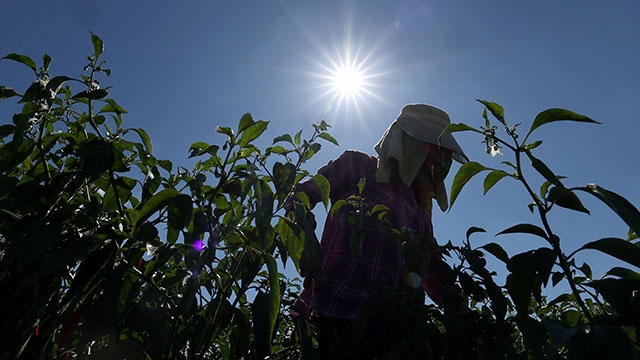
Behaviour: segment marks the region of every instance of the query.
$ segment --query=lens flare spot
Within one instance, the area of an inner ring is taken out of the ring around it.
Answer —
[[[200,251],[202,251],[204,247],[205,246],[203,241],[201,239],[197,239],[194,243],[194,246],[195,250]]]

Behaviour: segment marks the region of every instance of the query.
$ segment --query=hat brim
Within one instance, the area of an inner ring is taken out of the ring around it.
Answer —
[[[447,134],[444,136],[440,137],[446,124],[423,122],[416,126],[416,124],[411,117],[400,115],[396,121],[399,127],[407,134],[419,140],[451,150],[453,152],[452,156],[453,160],[463,164],[469,161],[468,157],[464,153],[452,134]]]

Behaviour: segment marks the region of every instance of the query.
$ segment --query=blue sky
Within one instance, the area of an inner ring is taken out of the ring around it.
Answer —
[[[320,154],[307,165],[313,171],[348,148],[374,154],[373,146],[405,103],[420,102],[433,104],[447,111],[453,121],[480,126],[482,107],[475,99],[482,98],[502,104],[509,122],[522,122],[525,131],[537,113],[552,106],[566,108],[599,120],[603,125],[564,123],[539,128],[533,136],[546,142],[535,152],[557,173],[567,176],[566,185],[578,186],[593,182],[619,193],[640,207],[640,171],[637,158],[637,137],[640,132],[636,107],[640,93],[640,3],[633,1],[446,1],[424,0],[374,1],[198,1],[178,2],[69,0],[11,2],[4,5],[0,17],[3,28],[0,53],[18,52],[39,60],[45,51],[53,55],[52,73],[77,76],[91,50],[89,29],[105,40],[105,57],[114,74],[103,83],[114,87],[110,95],[129,111],[125,120],[129,127],[144,127],[151,135],[156,155],[185,165],[188,147],[194,141],[222,142],[214,130],[217,125],[236,126],[242,113],[251,112],[255,118],[271,121],[265,139],[303,129],[310,133],[313,121],[328,120],[341,147],[325,144]],[[433,221],[438,241],[460,243],[468,226],[483,226],[490,234],[476,236],[475,245],[498,240],[511,254],[545,245],[541,240],[512,235],[496,238],[492,235],[515,223],[538,221],[528,210],[526,194],[515,182],[506,180],[482,197],[482,176],[469,182],[450,213],[434,212]],[[551,213],[551,225],[558,232],[568,253],[586,242],[607,236],[626,237],[627,226],[596,200],[584,197],[584,203],[593,213],[589,216],[558,209]],[[324,78],[333,64],[349,52],[368,72],[368,92],[356,102],[332,103]],[[495,167],[509,156],[487,157],[479,136],[465,133],[455,135],[470,159]],[[31,77],[27,68],[5,60],[0,63],[1,85],[15,86],[19,92]],[[607,256],[584,252],[596,272],[606,271],[612,264]],[[0,103],[0,113],[7,123],[16,106],[6,101]],[[531,170],[527,171],[536,189],[542,180]]]

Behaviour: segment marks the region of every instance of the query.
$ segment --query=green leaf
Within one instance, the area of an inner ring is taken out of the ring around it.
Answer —
[[[35,144],[32,140],[25,139],[21,141],[13,141],[1,148],[4,151],[0,151],[0,173],[3,173],[14,167],[19,164],[32,154]]]
[[[491,188],[500,180],[506,176],[510,176],[510,174],[504,171],[500,170],[494,170],[489,173],[486,177],[484,183],[484,192],[485,196],[486,194],[489,190]]]
[[[191,220],[193,209],[193,204],[190,196],[182,194],[175,197],[171,200],[167,209],[168,211],[168,225],[174,229],[181,230],[188,225]]]
[[[103,42],[100,37],[99,37],[92,32],[90,32],[91,34],[91,39],[94,49],[94,53],[96,61],[97,60],[103,52],[104,48]]]
[[[531,224],[524,223],[513,226],[498,233],[496,235],[508,234],[517,233],[525,233],[534,235],[539,236],[548,240],[547,235],[543,229],[535,225]]]
[[[480,247],[480,248],[484,249],[506,264],[508,263],[509,259],[508,255],[506,252],[499,244],[492,242]]]
[[[267,150],[266,154],[272,153],[279,154],[284,154],[287,150],[283,147],[278,145],[273,147],[269,147],[265,150]]]
[[[491,170],[476,162],[471,162],[466,163],[461,166],[456,175],[453,181],[451,189],[450,200],[450,209],[464,186],[470,179],[478,173],[485,170]]]
[[[257,358],[265,358],[270,353],[271,343],[269,313],[269,296],[260,290],[258,290],[251,307],[253,328],[253,338],[254,342],[253,346],[255,350]]]
[[[365,178],[361,178],[357,184],[358,190],[359,195],[362,195],[366,182],[366,180]]]
[[[8,124],[4,124],[6,125],[0,125],[0,139],[2,139],[10,135],[15,133],[17,128],[16,126]]]
[[[530,159],[533,167],[547,180],[558,187],[564,188],[564,185],[559,181],[559,177],[552,172],[543,162],[535,157],[527,150],[526,153]]]
[[[11,53],[6,55],[1,59],[8,59],[16,61],[26,65],[32,69],[35,74],[37,74],[37,68],[36,64],[32,59],[25,55],[13,53]]]
[[[285,218],[280,218],[274,229],[278,234],[286,246],[289,255],[296,268],[297,271],[300,271],[299,262],[304,250],[305,240],[303,235],[294,223]]]
[[[18,96],[19,94],[15,92],[12,88],[5,86],[0,86],[0,100],[3,100],[13,96]]]
[[[637,234],[631,229],[629,229],[628,234],[628,235],[627,241],[631,241],[640,238],[640,236]]]
[[[301,142],[301,135],[303,130],[301,130],[295,134],[294,141],[295,141],[295,145],[300,146]]]
[[[245,129],[238,144],[242,148],[257,138],[266,130],[268,123],[269,122],[261,120],[251,125]]]
[[[141,223],[145,221],[152,215],[156,212],[164,207],[174,198],[183,194],[174,189],[166,189],[157,193],[152,196],[146,201],[138,205],[138,208],[131,211],[131,216],[132,223],[136,224]]]
[[[333,203],[330,211],[330,215],[333,216],[334,216],[337,211],[342,207],[346,205],[348,205],[348,203],[346,200],[342,199],[339,199],[341,200],[337,200],[334,204]]]
[[[274,138],[273,143],[274,144],[281,141],[286,141],[292,144],[293,144],[293,142],[291,137],[289,134],[285,134]]]
[[[588,184],[586,187],[578,188],[577,189],[591,194],[598,198],[611,208],[636,234],[640,234],[640,213],[636,207],[623,197],[615,193],[605,189],[595,184]]]
[[[554,287],[564,278],[564,274],[560,272],[554,272],[552,275],[552,284]]]
[[[311,208],[311,207],[310,201],[308,195],[304,192],[297,192],[295,195],[298,200],[307,208]]]
[[[113,143],[95,138],[82,144],[79,155],[83,162],[82,166],[84,171],[91,175],[99,174],[111,168],[115,160],[115,155]]]
[[[94,100],[101,99],[105,97],[109,94],[108,90],[104,89],[94,89],[92,90],[85,90],[73,96],[72,95],[72,99],[80,99],[84,98]]]
[[[590,214],[589,210],[585,208],[576,194],[571,191],[564,188],[554,187],[550,189],[547,200],[559,206],[588,214]]]
[[[486,232],[486,230],[482,228],[473,226],[469,228],[466,233],[466,237],[467,241],[469,241],[472,234],[480,232]]]
[[[548,109],[538,114],[534,120],[528,133],[526,138],[536,129],[540,126],[550,122],[561,121],[571,121],[582,122],[595,123],[600,124],[600,123],[587,117],[583,115],[578,114],[568,110],[556,108],[551,108],[553,109]]]
[[[526,150],[531,150],[536,148],[544,142],[542,141],[535,141],[535,142],[525,145],[524,148]]]
[[[140,137],[147,153],[151,154],[152,152],[152,143],[150,137],[144,129],[140,128],[132,128],[134,129],[129,129],[135,131]]]
[[[635,272],[629,269],[620,267],[615,267],[611,269],[604,276],[611,275],[617,276],[624,279],[632,280],[636,282],[640,283],[640,273]]]
[[[618,238],[604,238],[586,244],[576,251],[577,252],[586,249],[591,249],[600,251],[632,265],[640,268],[640,247],[637,245]]]
[[[438,141],[440,142],[441,138],[449,134],[454,132],[469,131],[473,131],[479,133],[483,133],[479,130],[474,128],[463,123],[451,123],[444,128],[442,132],[439,136]]]
[[[274,184],[276,192],[280,194],[287,196],[293,185],[295,180],[296,170],[296,166],[291,163],[285,163],[275,162],[272,171],[273,176],[272,180]]]
[[[52,58],[48,53],[44,53],[46,54],[43,54],[43,67],[44,71],[48,71],[49,66],[52,60]]]
[[[267,266],[268,273],[269,287],[267,303],[269,327],[269,337],[270,339],[279,313],[280,303],[280,289],[279,274],[276,262],[270,254],[267,253],[263,255]]]
[[[320,192],[321,198],[326,210],[328,210],[329,203],[330,197],[330,184],[328,180],[321,174],[311,176],[314,182]]]
[[[251,113],[246,113],[241,117],[238,128],[238,133],[240,133],[255,123],[252,117]]]
[[[339,146],[339,144],[337,140],[328,133],[327,132],[323,132],[318,134],[319,137],[326,140],[331,142],[337,146]]]
[[[507,126],[506,122],[504,118],[504,111],[503,107],[496,103],[478,99],[476,100],[478,101],[487,107],[494,117],[499,121],[505,126]]]
[[[229,127],[225,127],[217,126],[216,128],[216,132],[227,135],[230,137],[233,137],[233,130]]]
[[[378,204],[374,206],[370,211],[371,214],[375,214],[376,212],[383,211],[389,211],[390,209],[386,206],[382,204]]]
[[[100,113],[106,112],[110,112],[118,114],[127,113],[127,111],[119,105],[112,99],[106,99],[103,101],[107,102],[107,106],[106,104],[99,112]]]
[[[57,76],[51,79],[50,79],[46,86],[46,90],[54,92],[56,94],[58,93],[63,83],[69,80],[76,80],[72,78],[65,76]]]
[[[45,93],[46,87],[43,80],[37,80],[32,83],[30,87],[26,90],[24,95],[20,101],[20,103],[28,103],[24,106],[33,106],[27,102],[30,102],[36,100],[41,99],[45,97]],[[25,113],[24,109],[22,113]],[[35,111],[35,105],[34,108]]]

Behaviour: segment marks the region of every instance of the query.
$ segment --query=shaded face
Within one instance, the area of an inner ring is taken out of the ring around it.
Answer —
[[[433,191],[445,180],[452,163],[451,151],[431,144],[425,144],[425,149],[428,153],[427,157],[423,163],[416,177],[415,186],[420,187],[427,185],[425,182],[432,186]]]

